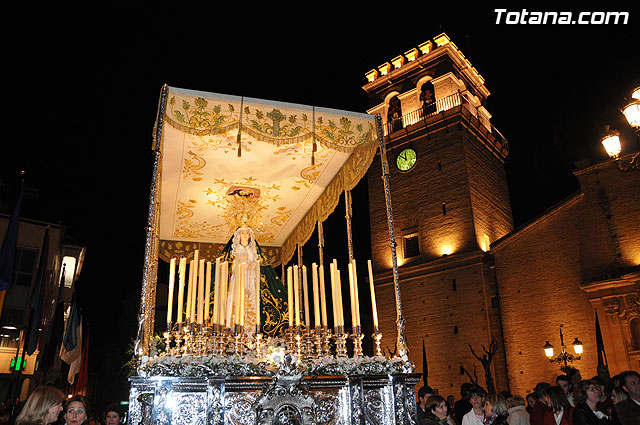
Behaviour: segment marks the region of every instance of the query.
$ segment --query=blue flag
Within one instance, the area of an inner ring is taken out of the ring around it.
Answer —
[[[23,183],[21,183],[18,198],[6,232],[2,246],[0,249],[0,291],[8,289],[12,284],[15,264],[15,257],[18,233],[18,225],[23,195]]]
[[[65,363],[70,364],[80,357],[81,353],[82,340],[81,327],[81,321],[74,294],[72,300],[69,316],[67,320],[67,323],[60,350],[59,356]]]
[[[38,267],[36,282],[31,295],[29,321],[27,324],[25,350],[28,355],[32,355],[37,350],[39,331],[41,320],[43,292],[46,286],[49,245],[49,228],[46,228],[45,234]]]

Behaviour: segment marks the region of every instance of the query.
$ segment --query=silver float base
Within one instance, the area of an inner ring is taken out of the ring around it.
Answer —
[[[294,425],[298,424],[331,425],[359,424],[384,425],[401,424],[414,425],[416,421],[415,385],[420,379],[420,373],[376,376],[293,377],[289,376],[224,378],[204,377],[132,377],[129,405],[129,424],[136,425],[186,424],[195,425]]]

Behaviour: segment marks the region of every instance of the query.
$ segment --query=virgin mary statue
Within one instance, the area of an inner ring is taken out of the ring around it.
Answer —
[[[234,233],[222,252],[222,260],[230,263],[230,279],[228,291],[226,323],[230,323],[232,316],[235,316],[235,322],[239,321],[239,307],[234,296],[236,285],[241,284],[240,273],[240,265],[244,263],[244,331],[252,334],[256,328],[256,307],[260,307],[260,332],[271,337],[283,335],[288,322],[287,313],[287,292],[256,240],[253,228],[246,226],[240,226]],[[255,280],[259,281],[259,292],[256,291],[257,285]]]

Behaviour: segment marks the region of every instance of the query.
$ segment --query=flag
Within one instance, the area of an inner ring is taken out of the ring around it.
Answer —
[[[76,390],[78,393],[85,387],[88,382],[88,367],[89,345],[89,330],[87,326],[86,338],[84,340],[84,346],[82,352],[81,361],[77,379]]]
[[[422,360],[423,376],[424,386],[428,386],[428,367],[424,340],[423,338],[422,345]]]
[[[77,347],[71,352],[75,355],[69,364],[69,370],[67,380],[71,386],[75,380],[75,376],[80,370],[82,359],[82,318],[80,315],[78,327],[76,328],[77,334]]]
[[[52,321],[46,332],[48,332],[45,345],[40,363],[40,369],[46,372],[53,364],[55,357],[58,352],[58,348],[61,344],[65,328],[64,325],[64,303],[62,298],[65,276],[66,272],[63,264],[63,268],[60,281],[60,285],[58,289],[58,295],[56,299],[56,305]]]
[[[64,362],[70,365],[77,359],[79,359],[81,355],[82,339],[81,318],[79,314],[74,293],[72,299],[69,316],[67,322],[60,351],[59,356]]]
[[[49,250],[49,228],[46,228],[45,234],[39,262],[36,280],[31,296],[31,302],[30,300],[28,319],[25,336],[26,337],[25,348],[27,355],[32,355],[36,350],[38,346],[38,339],[41,321],[42,309],[42,304],[43,294],[46,287],[48,254]]]
[[[23,196],[23,183],[21,183],[18,198],[5,235],[2,246],[0,249],[0,291],[5,290],[9,288],[13,279],[13,275],[15,263],[15,257],[18,233],[18,226]]]
[[[610,375],[609,372],[603,340],[600,326],[597,311],[595,315],[596,335],[597,357],[597,371],[598,375],[604,378],[608,379]]]

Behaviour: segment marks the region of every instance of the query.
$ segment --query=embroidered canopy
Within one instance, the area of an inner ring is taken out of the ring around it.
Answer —
[[[324,108],[188,90],[169,87],[162,124],[159,211],[160,256],[166,259],[187,246],[224,246],[238,226],[244,223],[254,228],[258,242],[267,250],[280,251],[272,256],[276,263],[286,262],[294,255],[297,244],[303,244],[311,237],[318,221],[324,221],[335,208],[343,191],[352,189],[365,174],[373,159],[378,145],[374,116]]]

